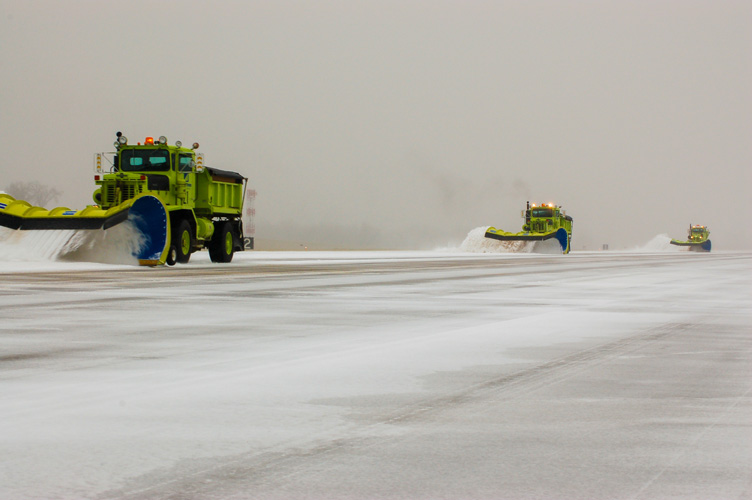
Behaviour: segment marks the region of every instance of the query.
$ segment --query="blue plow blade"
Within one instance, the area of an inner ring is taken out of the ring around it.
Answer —
[[[163,203],[154,196],[147,195],[136,199],[130,208],[128,215],[128,219],[143,236],[143,244],[134,256],[138,258],[140,264],[152,266],[164,264],[166,259],[169,243],[169,217]]]
[[[559,228],[555,234],[555,238],[558,240],[562,248],[562,253],[568,253],[569,246],[568,235],[567,231],[563,228]]]

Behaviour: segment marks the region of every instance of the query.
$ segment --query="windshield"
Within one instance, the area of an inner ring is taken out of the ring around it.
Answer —
[[[184,155],[180,154],[178,161],[179,165],[178,167],[178,171],[183,172],[192,172],[194,164],[192,155]]]
[[[695,233],[703,233],[705,231],[704,228],[692,228],[692,232]]]
[[[125,149],[120,152],[120,170],[125,172],[142,171],[166,171],[170,170],[169,153],[166,149]]]
[[[553,209],[549,208],[532,208],[531,213],[532,217],[552,217],[553,215]]]

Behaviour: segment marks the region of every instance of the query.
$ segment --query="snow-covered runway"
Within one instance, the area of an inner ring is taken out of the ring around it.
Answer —
[[[327,498],[738,498],[752,495],[752,438],[748,428],[752,411],[752,255],[745,253],[573,253],[567,256],[499,255],[429,252],[257,252],[238,255],[230,266],[213,265],[200,253],[188,265],[157,269],[82,263],[0,263],[0,498]]]

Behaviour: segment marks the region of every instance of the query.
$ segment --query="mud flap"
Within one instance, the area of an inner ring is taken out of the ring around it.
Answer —
[[[139,261],[140,265],[154,266],[164,264],[166,260],[170,241],[170,223],[167,211],[163,203],[157,197],[146,195],[136,199],[130,208],[128,215],[128,219],[143,237],[143,243],[135,256]]]

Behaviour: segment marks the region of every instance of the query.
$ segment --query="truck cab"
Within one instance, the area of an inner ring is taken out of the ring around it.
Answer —
[[[521,213],[525,221],[522,227],[523,231],[538,233],[547,233],[562,228],[571,231],[572,223],[572,218],[566,215],[565,211],[561,207],[551,203],[545,204],[530,204],[528,201],[527,208]]]
[[[696,225],[691,225],[689,229],[688,236],[689,241],[700,243],[708,240],[710,233],[706,226]]]
[[[146,137],[144,144],[128,145],[127,141],[119,146],[115,153],[101,153],[96,157],[97,164],[96,173],[101,175],[95,175],[95,183],[101,187],[94,192],[94,200],[103,208],[109,208],[145,192],[151,192],[158,195],[165,204],[173,206],[193,205],[196,195],[196,170],[203,167],[203,156],[193,149],[183,148],[180,143],[170,146],[163,135],[156,143],[152,137]],[[109,169],[102,168],[103,163],[109,163]]]

